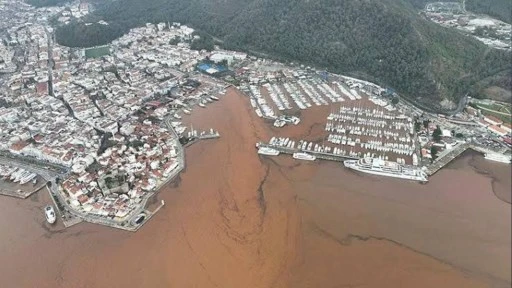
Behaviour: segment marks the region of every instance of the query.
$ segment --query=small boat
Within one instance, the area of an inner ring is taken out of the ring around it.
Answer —
[[[311,161],[314,161],[316,158],[316,156],[307,153],[301,152],[297,152],[299,153],[293,153],[292,157],[295,159]]]
[[[205,108],[206,107],[201,101],[198,105],[203,108]]]
[[[185,109],[183,109],[183,113],[187,114],[188,115],[192,114],[191,113],[189,110]]]
[[[55,223],[56,219],[56,215],[54,210],[52,206],[49,205],[44,208],[45,214],[46,219],[48,223],[52,224]]]
[[[215,101],[218,101],[220,99],[218,97],[214,96],[210,96],[210,100],[211,99]]]

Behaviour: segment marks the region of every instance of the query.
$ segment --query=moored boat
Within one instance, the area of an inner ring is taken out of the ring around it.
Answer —
[[[303,160],[312,161],[316,160],[316,156],[307,153],[301,152],[297,152],[299,153],[294,153],[293,156],[294,159]]]
[[[394,162],[384,160],[377,158],[368,158],[370,157],[357,160],[348,160],[344,161],[344,166],[351,169],[365,173],[377,175],[404,179],[417,181],[424,182],[428,181],[428,177],[426,173],[421,169],[413,166],[404,165]]]
[[[51,224],[55,223],[56,219],[56,215],[54,210],[52,206],[49,205],[44,208],[45,215],[47,222]]]
[[[511,164],[511,157],[503,154],[497,153],[486,153],[485,155],[485,159],[493,161],[507,164]]]
[[[280,152],[278,150],[266,147],[260,147],[258,150],[258,154],[272,156],[276,156],[280,154]]]

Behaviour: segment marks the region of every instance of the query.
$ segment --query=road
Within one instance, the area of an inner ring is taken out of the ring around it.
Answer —
[[[447,113],[450,115],[455,115],[462,112],[463,110],[466,106],[468,102],[468,94],[466,94],[460,99],[457,108],[452,112]]]
[[[62,174],[61,171],[56,170],[52,170],[41,165],[36,163],[32,163],[16,158],[0,155],[0,164],[12,166],[21,168],[38,174],[46,180],[51,182],[56,177]]]
[[[49,31],[47,26],[45,24],[44,27],[47,36],[48,46],[48,91],[50,96],[54,96],[53,89],[53,67],[54,63],[53,58],[53,34]]]

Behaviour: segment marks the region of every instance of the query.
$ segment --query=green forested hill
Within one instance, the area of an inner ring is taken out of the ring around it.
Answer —
[[[473,39],[421,19],[411,3],[418,0],[269,0],[126,0],[111,2],[95,12],[87,21],[105,20],[111,24],[107,27],[100,25],[86,26],[79,22],[57,29],[57,38],[60,43],[69,46],[89,46],[103,44],[121,35],[131,28],[149,22],[172,21],[185,23],[222,39],[226,48],[264,52],[282,60],[297,60],[321,68],[366,78],[394,88],[409,98],[433,107],[446,98],[455,101],[473,88],[473,84],[480,80],[510,69],[509,53],[490,49]]]

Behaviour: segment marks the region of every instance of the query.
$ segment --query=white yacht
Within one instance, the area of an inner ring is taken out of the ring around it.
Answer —
[[[419,181],[424,182],[428,181],[428,177],[424,171],[419,168],[413,166],[403,165],[397,163],[376,158],[363,158],[358,160],[348,160],[344,161],[344,166],[351,169],[362,172],[376,175],[392,177],[411,180]]]
[[[56,219],[56,215],[54,210],[52,206],[49,205],[44,208],[45,215],[47,222],[51,224],[55,223]]]
[[[307,153],[301,152],[297,153],[294,153],[292,158],[302,160],[312,161],[316,160],[316,156]]]
[[[511,164],[511,157],[503,154],[497,153],[486,153],[485,155],[485,159],[498,162],[509,164]]]
[[[280,154],[280,152],[278,150],[267,147],[260,147],[258,150],[258,154],[272,156],[276,156]]]
[[[20,184],[23,185],[27,183],[35,178],[36,178],[37,174],[33,173],[28,172],[30,173],[29,174],[20,179]]]

